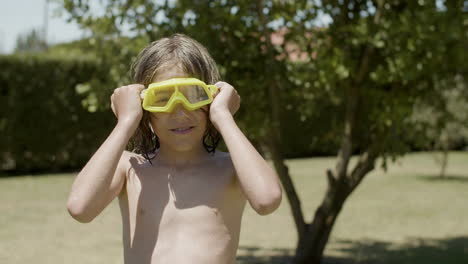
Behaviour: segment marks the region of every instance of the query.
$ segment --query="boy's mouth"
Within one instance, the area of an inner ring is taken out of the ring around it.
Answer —
[[[194,126],[189,126],[185,127],[182,127],[173,129],[169,129],[173,132],[177,134],[186,134],[191,132],[194,128]]]

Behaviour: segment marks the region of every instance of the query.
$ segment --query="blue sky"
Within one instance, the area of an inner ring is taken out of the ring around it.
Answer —
[[[17,37],[20,34],[24,34],[33,29],[42,29],[44,24],[45,4],[46,0],[7,0],[2,2],[0,10],[0,53],[11,53],[14,49]],[[59,17],[55,13],[57,5],[50,2],[48,10],[48,26],[47,39],[48,43],[55,43],[68,41],[81,38],[84,33],[75,23],[70,24],[66,22],[65,16]]]

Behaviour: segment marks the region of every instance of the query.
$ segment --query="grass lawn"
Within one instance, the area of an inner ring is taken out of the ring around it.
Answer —
[[[391,165],[387,173],[379,169],[369,174],[358,188],[347,201],[339,217],[326,250],[325,263],[434,264],[468,263],[468,152],[451,152],[446,179],[441,181],[438,177],[439,168],[431,153],[411,154]],[[67,214],[65,203],[75,174],[59,174],[57,175],[29,176],[0,178],[0,263],[54,264],[58,263],[79,264],[123,263],[120,216],[116,200],[90,224],[79,224]],[[267,216],[258,216],[248,206],[244,215],[238,258],[238,264],[273,263],[288,263],[288,257],[293,253],[297,237],[287,200],[285,196],[282,205],[274,214]],[[306,218],[309,222],[324,195],[326,184],[325,169],[334,166],[334,158],[314,158],[288,161],[293,179],[301,199]]]

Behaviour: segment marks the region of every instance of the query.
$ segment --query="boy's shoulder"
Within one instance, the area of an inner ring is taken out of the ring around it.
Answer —
[[[146,159],[143,156],[143,155],[136,153],[130,151],[124,150],[122,154],[122,159],[126,161],[131,160],[129,159],[134,158],[139,161],[143,161]]]
[[[214,167],[214,168],[219,170],[220,173],[221,171],[227,175],[234,176],[234,181],[236,177],[235,178],[236,171],[229,152],[225,152],[217,151],[213,154],[213,158],[211,162],[210,161],[210,166]]]
[[[216,151],[216,152],[212,154],[212,158],[214,162],[220,166],[227,168],[229,167],[233,167],[233,166],[230,154],[229,152]]]
[[[230,160],[231,158],[230,153],[228,152],[216,151],[213,155],[213,157],[220,159],[226,159]]]
[[[130,151],[124,150],[122,156],[126,158],[130,158],[132,157],[140,159],[144,159],[143,155],[136,153]]]
[[[126,170],[126,172],[128,168],[133,165],[142,165],[146,163],[147,163],[147,161],[144,157],[143,155],[129,151],[125,150],[123,152],[119,163],[123,165],[123,166]]]

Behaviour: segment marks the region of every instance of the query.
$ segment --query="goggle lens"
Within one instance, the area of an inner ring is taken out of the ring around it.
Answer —
[[[160,89],[156,89],[152,91],[154,100],[150,103],[150,106],[158,107],[162,107],[166,106],[170,99],[174,93],[175,89],[175,87],[167,87]]]
[[[202,86],[196,85],[186,85],[182,86],[179,86],[179,92],[181,92],[189,102],[193,104],[205,101],[209,99],[209,97],[205,90]]]

